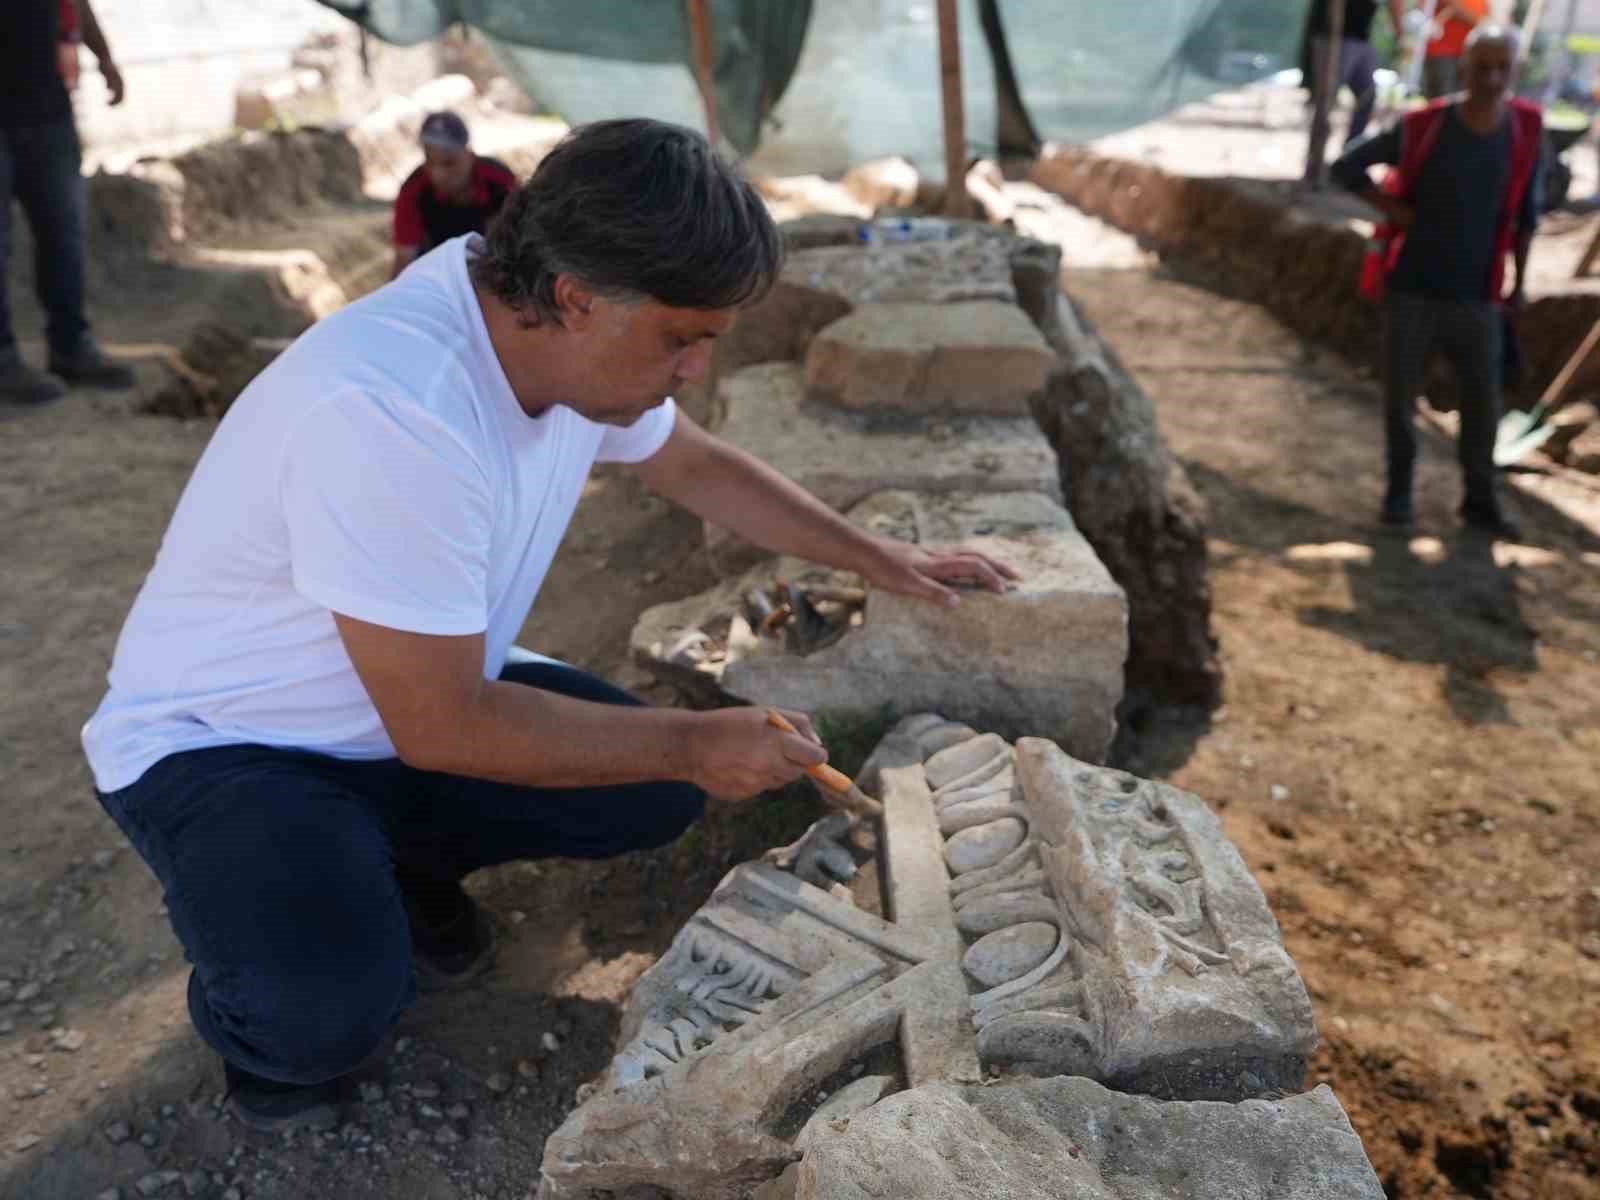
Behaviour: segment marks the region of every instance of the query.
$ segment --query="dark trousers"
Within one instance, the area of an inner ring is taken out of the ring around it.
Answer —
[[[1364,133],[1374,111],[1376,100],[1375,72],[1378,66],[1376,49],[1365,39],[1346,37],[1341,39],[1341,48],[1335,76],[1335,95],[1340,87],[1349,87],[1355,101],[1344,144],[1349,146]],[[1329,40],[1325,35],[1312,35],[1313,86],[1311,90],[1314,102],[1320,88],[1322,60]]]
[[[17,199],[28,220],[34,245],[34,280],[39,300],[47,315],[47,338],[52,355],[67,356],[75,353],[88,329],[84,314],[85,192],[81,169],[81,149],[72,117],[45,124],[0,129],[0,369],[19,361],[5,292],[11,254],[12,198]]]
[[[564,857],[597,859],[669,843],[702,813],[704,794],[688,784],[654,783],[584,789],[535,789],[416,770],[396,760],[349,762],[311,753],[240,745],[174,754],[158,762],[131,786],[99,798],[164,886],[170,919],[192,965],[188,997],[192,1020],[204,1040],[235,1065],[275,1080],[310,1084],[345,1074],[371,1056],[414,995],[410,934],[395,871],[436,881],[455,881],[477,868],[513,860]],[[508,665],[501,678],[587,700],[617,704],[640,703],[605,682],[562,664]]]
[[[1463,474],[1464,507],[1485,513],[1496,511],[1493,453],[1501,403],[1502,330],[1499,311],[1493,304],[1442,300],[1395,291],[1387,299],[1385,361],[1386,437],[1390,489],[1409,493],[1417,450],[1414,422],[1416,398],[1422,390],[1429,354],[1437,347],[1454,366],[1460,396],[1458,454]]]

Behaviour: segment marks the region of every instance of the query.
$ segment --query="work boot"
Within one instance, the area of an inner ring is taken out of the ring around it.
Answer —
[[[275,1133],[301,1128],[328,1130],[338,1126],[342,1115],[340,1079],[312,1085],[290,1084],[263,1078],[225,1061],[224,1071],[227,1088],[224,1105],[244,1126],[258,1132]]]
[[[1497,502],[1491,501],[1465,501],[1460,508],[1460,515],[1463,522],[1469,529],[1503,540],[1514,541],[1521,539],[1521,531],[1518,525],[1505,516]]]
[[[133,386],[134,375],[130,367],[111,358],[91,339],[85,338],[71,354],[50,354],[49,371],[72,384],[108,390],[124,390]]]
[[[493,928],[488,916],[457,883],[428,879],[400,870],[397,874],[411,930],[414,972],[419,990],[427,993],[463,987],[486,972],[493,964]]]
[[[61,398],[66,392],[61,382],[19,361],[0,368],[0,401],[8,405],[22,408],[43,406]]]

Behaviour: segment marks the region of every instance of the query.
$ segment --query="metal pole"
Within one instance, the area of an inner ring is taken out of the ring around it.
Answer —
[[[970,212],[970,203],[966,188],[966,142],[962,85],[957,0],[938,0],[937,8],[940,70],[945,148],[946,185],[944,211],[948,217],[966,217]]]
[[[1517,63],[1519,68],[1525,64],[1528,58],[1539,27],[1545,6],[1545,0],[1533,0],[1522,26]]]
[[[688,13],[698,86],[702,95],[708,137],[714,147],[719,140],[714,81],[714,40],[707,0],[687,0]]]
[[[1338,84],[1338,69],[1341,55],[1345,13],[1345,0],[1328,0],[1328,29],[1322,61],[1313,64],[1321,84],[1315,94],[1315,101],[1309,139],[1304,182],[1315,191],[1325,187],[1327,175],[1326,149],[1330,131],[1330,114]]]
[[[1574,33],[1579,0],[1569,0],[1563,31],[1558,48],[1557,66],[1552,70],[1549,82],[1545,91],[1544,102],[1546,106],[1559,102],[1561,93],[1570,77],[1573,57],[1568,45]]]

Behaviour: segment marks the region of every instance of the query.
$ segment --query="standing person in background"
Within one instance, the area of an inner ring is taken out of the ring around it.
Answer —
[[[1348,86],[1356,100],[1344,143],[1349,145],[1362,135],[1372,115],[1377,99],[1374,77],[1378,64],[1376,51],[1369,38],[1380,0],[1347,0],[1339,58],[1335,76],[1335,96],[1340,87]],[[1309,20],[1312,103],[1317,104],[1322,64],[1329,37],[1329,0],[1314,0]],[[1404,0],[1385,0],[1398,44],[1404,41]]]
[[[1423,74],[1424,94],[1432,100],[1454,93],[1461,87],[1460,66],[1467,39],[1473,30],[1489,18],[1489,0],[1441,0],[1436,10],[1433,33],[1426,46]]]
[[[1380,518],[1388,526],[1409,526],[1413,517],[1412,487],[1416,454],[1415,405],[1431,350],[1436,346],[1453,362],[1460,392],[1459,458],[1465,487],[1460,514],[1467,527],[1511,539],[1518,531],[1502,512],[1496,495],[1493,453],[1500,414],[1502,357],[1502,307],[1522,308],[1529,253],[1539,211],[1542,114],[1537,105],[1508,96],[1516,62],[1517,36],[1508,28],[1482,24],[1468,37],[1461,66],[1465,96],[1435,102],[1352,148],[1330,168],[1335,181],[1376,207],[1403,241],[1385,270],[1386,340],[1384,363],[1386,414],[1387,486]],[[1398,166],[1397,177],[1380,190],[1367,175],[1370,167],[1382,163]],[[1515,279],[1509,294],[1503,289],[1506,257],[1514,257]]]
[[[61,53],[62,0],[7,0],[0,4],[0,405],[29,406],[52,401],[65,393],[63,383],[122,389],[132,384],[131,370],[107,357],[93,339],[84,313],[85,193],[81,170],[81,153]],[[10,255],[10,225],[13,195],[27,216],[33,237],[35,288],[47,315],[48,373],[25,364],[15,341],[4,287]],[[96,57],[114,106],[123,100],[124,84],[88,0],[73,0],[82,39]]]
[[[468,128],[454,112],[444,111],[430,114],[422,124],[420,138],[425,160],[405,181],[395,201],[393,230],[394,262],[391,277],[397,276],[416,258],[444,242],[469,233],[482,233],[517,184],[514,173],[499,160],[475,154],[470,148]]]

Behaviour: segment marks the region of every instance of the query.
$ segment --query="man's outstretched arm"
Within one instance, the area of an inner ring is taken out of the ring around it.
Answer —
[[[513,683],[484,679],[484,635],[444,636],[411,633],[333,613],[344,646],[401,759],[415,768],[535,787],[587,787],[661,780],[688,781],[717,796],[746,797],[787,783],[827,756],[803,714],[787,713],[799,734],[773,729],[761,708],[737,708],[705,712],[599,704]]]
[[[672,434],[659,452],[631,469],[653,492],[765,549],[856,572],[878,587],[948,605],[958,598],[944,583],[963,582],[1002,592],[1017,573],[977,552],[941,553],[872,534],[857,527],[794,482],[750,454],[707,433],[680,411]]]
[[[110,104],[115,107],[123,101],[126,86],[114,61],[109,45],[97,20],[89,0],[75,0],[79,15],[80,26],[84,43],[95,56],[100,70],[110,94]]]

